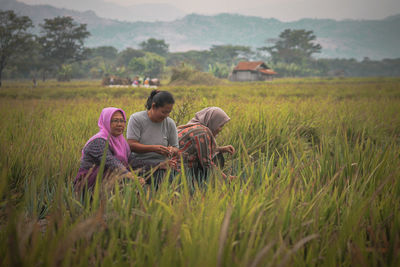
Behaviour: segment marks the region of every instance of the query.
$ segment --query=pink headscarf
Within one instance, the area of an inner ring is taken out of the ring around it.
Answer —
[[[221,127],[225,124],[231,119],[229,117],[221,108],[217,107],[208,107],[201,110],[196,113],[194,118],[191,119],[188,123],[188,124],[192,124],[199,123],[207,127],[213,132],[220,127]]]
[[[108,107],[103,109],[98,120],[99,132],[90,138],[85,145],[84,148],[94,139],[101,138],[105,140],[109,139],[109,147],[114,154],[115,157],[121,161],[124,165],[128,165],[128,156],[130,152],[130,148],[122,133],[120,136],[113,136],[110,132],[111,117],[115,112],[119,111],[122,113],[124,120],[126,120],[126,116],[125,112],[121,109],[112,107]],[[83,153],[84,149],[82,151],[82,157]]]

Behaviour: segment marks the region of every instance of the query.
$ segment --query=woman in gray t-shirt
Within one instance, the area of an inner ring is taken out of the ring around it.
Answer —
[[[148,98],[146,105],[147,110],[134,113],[130,117],[127,128],[127,137],[130,148],[133,153],[134,157],[132,164],[133,169],[143,168],[146,171],[153,167],[157,166],[178,153],[178,139],[176,126],[174,121],[168,117],[173,108],[175,102],[172,94],[166,91],[153,90]]]

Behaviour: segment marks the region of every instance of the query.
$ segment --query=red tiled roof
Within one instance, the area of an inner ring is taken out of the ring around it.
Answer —
[[[233,69],[236,70],[256,70],[260,65],[264,63],[263,61],[254,61],[252,62],[239,62],[237,66]]]
[[[244,62],[243,60],[243,62],[239,62],[238,64],[234,69],[234,71],[256,71],[269,75],[273,75],[277,74],[276,72],[270,69],[267,69],[267,67],[263,61]]]
[[[259,71],[259,72],[264,73],[269,75],[273,75],[278,74],[276,72],[270,69],[262,69],[260,70]]]

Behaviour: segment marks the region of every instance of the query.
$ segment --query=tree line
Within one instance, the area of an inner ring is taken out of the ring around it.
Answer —
[[[33,26],[32,21],[29,17],[16,15],[13,11],[0,11],[0,87],[2,77],[11,78],[32,78],[39,79],[56,78],[61,81],[67,81],[72,78],[91,78],[96,79],[111,75],[123,77],[141,76],[152,77],[168,76],[174,68],[188,68],[199,71],[208,72],[219,78],[227,78],[234,67],[240,61],[263,61],[281,77],[332,76],[400,76],[400,59],[386,59],[378,61],[365,58],[361,62],[354,59],[321,59],[313,56],[321,52],[322,48],[317,42],[313,31],[285,29],[276,39],[267,40],[268,46],[258,48],[254,50],[247,46],[231,45],[214,45],[209,50],[180,52],[170,52],[168,44],[163,40],[151,38],[140,43],[138,48],[127,48],[121,51],[111,46],[105,46],[90,48],[84,47],[84,40],[90,36],[85,24],[76,23],[71,17],[56,17],[52,19],[45,19],[43,23],[39,25],[41,34],[35,35],[29,31]]]

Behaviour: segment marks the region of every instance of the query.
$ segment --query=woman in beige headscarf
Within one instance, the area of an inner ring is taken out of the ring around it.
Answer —
[[[185,167],[190,169],[198,180],[202,180],[206,178],[211,170],[216,166],[215,162],[218,154],[221,153],[235,154],[235,148],[231,145],[223,146],[219,147],[216,142],[215,138],[222,129],[225,124],[230,120],[229,116],[220,108],[216,107],[208,107],[196,113],[194,118],[191,119],[186,125],[182,125],[177,128],[178,129],[179,151],[183,158]],[[180,167],[180,158],[176,158],[177,166]],[[228,177],[223,173],[222,173],[223,177]]]

